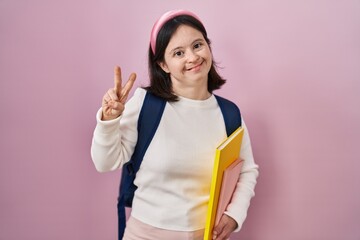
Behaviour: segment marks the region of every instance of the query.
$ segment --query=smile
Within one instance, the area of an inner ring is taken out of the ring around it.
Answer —
[[[187,69],[187,71],[198,71],[202,65],[203,62],[200,63],[192,67]]]

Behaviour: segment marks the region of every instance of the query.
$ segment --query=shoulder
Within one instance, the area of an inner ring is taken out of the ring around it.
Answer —
[[[133,96],[137,98],[144,99],[144,98],[146,94],[147,90],[146,90],[143,88],[139,87],[135,89]]]
[[[219,96],[215,95],[216,98],[219,106],[223,115],[226,128],[226,131],[228,136],[233,132],[240,126],[242,126],[242,119],[241,115],[240,110],[237,105],[233,102],[229,100]]]
[[[124,115],[126,116],[138,115],[142,107],[146,93],[146,90],[142,88],[138,87],[140,88],[136,88],[132,95],[127,101],[125,105]]]
[[[129,98],[126,104],[126,105],[130,105],[141,106],[143,103],[147,91],[144,89],[140,87],[137,87],[134,92],[132,97]]]
[[[225,102],[227,104],[236,105],[236,103],[231,100],[228,99],[222,96],[215,94],[214,93],[215,98],[219,101]]]
[[[214,94],[215,97],[220,107],[220,108],[224,108],[236,111],[239,111],[240,113],[240,110],[237,104],[234,102],[228,99],[221,96],[217,95]]]

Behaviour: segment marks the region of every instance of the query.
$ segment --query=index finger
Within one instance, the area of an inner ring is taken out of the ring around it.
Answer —
[[[121,70],[119,66],[115,66],[114,71],[114,87],[115,91],[117,94],[119,96],[121,89],[122,80],[121,75]]]

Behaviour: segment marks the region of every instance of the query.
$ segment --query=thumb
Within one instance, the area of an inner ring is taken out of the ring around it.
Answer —
[[[216,239],[218,235],[219,236],[221,234],[224,229],[225,225],[225,222],[223,221],[221,221],[223,218],[221,218],[221,219],[219,223],[213,228],[213,235],[212,239]]]

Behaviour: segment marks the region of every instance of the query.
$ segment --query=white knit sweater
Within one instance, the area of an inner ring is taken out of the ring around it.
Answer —
[[[217,145],[226,138],[226,130],[221,111],[213,94],[211,97],[205,100],[193,100],[180,97],[178,102],[167,102],[161,121],[152,141],[145,155],[140,168],[136,176],[135,183],[138,187],[135,193],[131,215],[144,223],[163,229],[182,231],[192,231],[205,228],[205,224],[213,164]],[[137,141],[137,121],[146,91],[144,89],[138,88],[126,104],[125,110],[119,118],[109,121],[101,121],[101,108],[97,114],[97,124],[94,132],[91,153],[96,169],[101,172],[111,171],[119,168],[130,159]],[[240,156],[245,160],[240,179],[232,200],[225,213],[237,221],[239,231],[245,218],[251,199],[254,195],[254,190],[258,173],[258,167],[254,162],[248,131],[243,120],[243,125],[245,129]]]

